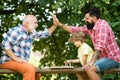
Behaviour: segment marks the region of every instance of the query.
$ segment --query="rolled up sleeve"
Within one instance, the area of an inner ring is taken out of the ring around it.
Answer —
[[[50,34],[49,33],[48,29],[43,30],[45,31],[40,31],[36,32],[33,34],[34,38],[46,38],[52,35]]]

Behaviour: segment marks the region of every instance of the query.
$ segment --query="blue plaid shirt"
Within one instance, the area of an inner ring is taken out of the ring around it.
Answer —
[[[11,49],[15,55],[24,59],[28,61],[30,56],[31,46],[32,48],[32,43],[34,38],[36,39],[37,37],[37,39],[41,38],[45,38],[51,35],[49,33],[47,28],[46,30],[33,33],[28,33],[22,25],[20,25],[18,26],[13,28],[3,35],[2,48],[3,49],[6,49],[6,50]],[[7,61],[11,60],[11,58],[7,55],[5,54],[4,50],[2,51],[2,55],[0,59],[0,64],[1,64]]]

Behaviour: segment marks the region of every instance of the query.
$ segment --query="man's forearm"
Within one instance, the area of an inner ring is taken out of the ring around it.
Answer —
[[[15,55],[14,54],[12,51],[13,50],[5,50],[5,52],[11,59],[16,60],[18,57]]]
[[[52,34],[56,28],[57,26],[56,25],[52,25],[50,29],[49,27],[49,34]]]
[[[18,57],[11,51],[13,50],[5,50],[5,53],[13,60],[17,62],[23,63],[27,62],[25,59]]]
[[[97,50],[96,50],[94,55],[93,58],[94,61],[98,59],[99,59],[101,51]]]
[[[71,33],[72,33],[71,28],[71,26],[68,26],[64,24],[60,23],[59,22],[58,26]]]

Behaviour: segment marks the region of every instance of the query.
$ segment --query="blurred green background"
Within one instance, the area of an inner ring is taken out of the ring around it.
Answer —
[[[8,31],[10,27],[11,28],[14,27],[20,24],[23,18],[26,14],[33,14],[38,18],[39,26],[37,30],[43,30],[46,28],[47,28],[51,27],[52,23],[52,19],[51,14],[54,13],[62,23],[75,26],[79,26],[84,24],[83,18],[84,19],[83,11],[91,6],[96,6],[100,8],[101,14],[101,18],[107,20],[108,22],[111,26],[115,34],[115,35],[118,45],[120,45],[120,0],[0,0],[0,43],[2,40],[2,34]],[[33,51],[40,51],[43,56],[44,54],[44,58],[41,59],[39,67],[50,66],[54,63],[55,64],[59,66],[61,66],[65,64],[63,62],[67,59],[72,59],[76,58],[77,54],[77,49],[73,44],[69,42],[69,38],[70,36],[68,32],[58,27],[50,38],[42,39],[38,41],[34,41],[33,46]],[[75,75],[73,74],[60,74],[53,80],[77,80]],[[120,80],[120,74],[113,75],[111,74],[109,75],[103,75],[102,77],[106,80]],[[11,75],[13,74],[9,75],[0,75],[0,80],[11,80],[16,79],[15,75]],[[52,74],[46,74],[42,76],[42,80],[51,80],[51,78]],[[92,43],[88,35],[87,42],[87,43],[92,46]],[[82,64],[71,64],[74,66],[79,66]],[[1,78],[2,76],[4,79]]]

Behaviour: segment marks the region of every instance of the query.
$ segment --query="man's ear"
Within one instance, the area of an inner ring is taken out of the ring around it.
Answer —
[[[29,32],[29,22],[27,22],[23,25],[28,32]]]
[[[97,20],[97,17],[96,16],[92,17],[96,20]]]
[[[30,23],[30,22],[25,23],[27,24],[28,27]]]
[[[29,26],[29,22],[26,22],[25,27],[28,28]]]
[[[93,20],[95,22],[97,19],[94,15],[92,18],[92,22]]]

